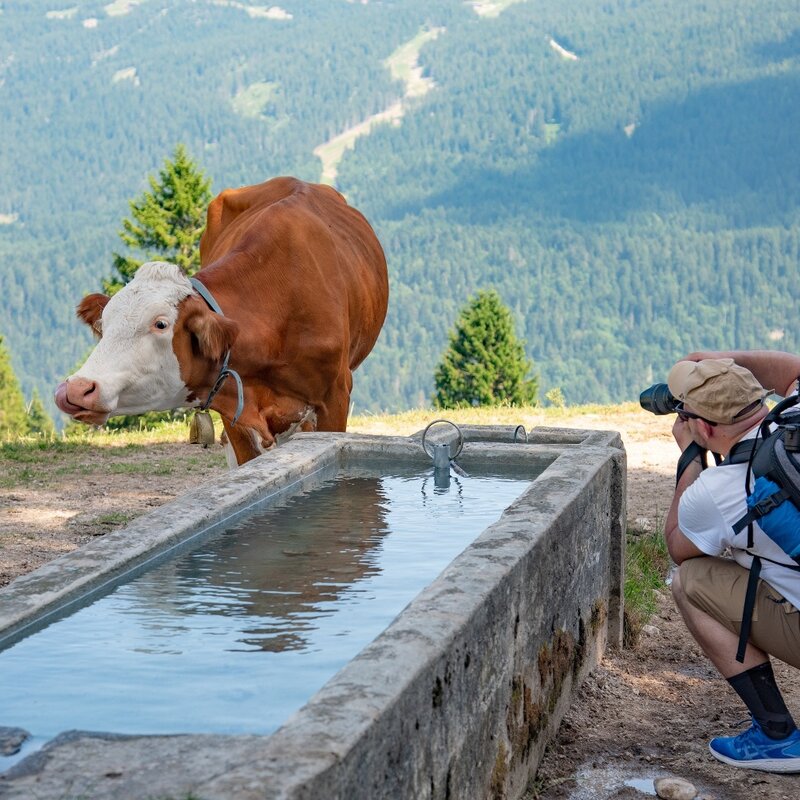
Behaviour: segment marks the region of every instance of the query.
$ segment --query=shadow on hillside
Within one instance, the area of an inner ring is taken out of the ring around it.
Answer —
[[[767,64],[778,63],[791,59],[800,58],[800,28],[790,33],[782,42],[774,42],[758,45],[753,48],[753,52],[759,62]]]
[[[677,102],[663,102],[648,109],[630,138],[622,129],[568,136],[542,152],[529,169],[510,173],[477,167],[474,160],[459,165],[452,187],[426,199],[396,207],[389,213],[394,219],[426,208],[444,208],[455,221],[481,225],[519,212],[546,220],[555,218],[592,222],[624,221],[635,213],[648,212],[664,215],[690,209],[704,211],[732,226],[779,225],[800,207],[800,161],[795,157],[800,120],[800,73],[763,77],[749,82],[702,89]],[[800,46],[797,35],[785,47]]]

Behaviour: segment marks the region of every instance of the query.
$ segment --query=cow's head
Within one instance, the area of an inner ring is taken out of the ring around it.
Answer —
[[[57,388],[54,398],[59,408],[76,419],[94,425],[103,424],[111,415],[134,414],[198,404],[201,399],[194,395],[213,384],[221,360],[236,338],[238,327],[236,323],[211,311],[203,300],[194,293],[190,282],[177,266],[162,262],[149,262],[139,267],[133,280],[111,298],[101,294],[87,295],[77,307],[77,315],[101,337],[85,364]]]

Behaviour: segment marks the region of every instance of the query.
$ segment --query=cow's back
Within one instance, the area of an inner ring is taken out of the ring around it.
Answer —
[[[224,191],[213,200],[208,209],[207,224],[200,246],[203,273],[213,285],[221,271],[237,270],[247,280],[258,274],[258,288],[269,287],[261,301],[270,305],[269,311],[274,315],[276,309],[270,301],[270,292],[293,316],[308,314],[318,320],[320,330],[330,330],[333,318],[346,322],[350,368],[354,369],[372,349],[385,318],[388,301],[388,280],[384,252],[372,228],[360,212],[347,204],[342,195],[328,185],[307,183],[291,177],[279,177],[258,185]]]

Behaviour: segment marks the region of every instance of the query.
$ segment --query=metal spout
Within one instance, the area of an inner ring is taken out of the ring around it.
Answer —
[[[450,485],[450,469],[451,465],[450,460],[450,448],[449,444],[434,444],[431,446],[433,455],[434,469],[434,484],[436,488],[448,489]]]

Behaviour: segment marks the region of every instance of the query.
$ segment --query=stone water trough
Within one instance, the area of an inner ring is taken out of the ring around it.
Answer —
[[[538,428],[523,436],[512,427],[474,426],[461,428],[463,447],[456,463],[469,474],[508,472],[524,477],[519,496],[398,610],[388,624],[301,706],[266,732],[182,732],[180,711],[173,715],[178,732],[127,734],[108,726],[90,732],[63,728],[63,732],[0,761],[1,800],[60,800],[64,798],[182,800],[262,800],[274,798],[367,800],[520,798],[580,684],[608,646],[621,646],[625,515],[625,453],[618,433]],[[376,472],[390,468],[417,471],[418,484],[402,479],[427,504],[450,492],[450,501],[460,503],[467,477],[435,491],[425,475],[433,472],[430,454],[420,444],[421,433],[409,438],[340,434],[300,434],[278,449],[139,518],[126,527],[59,558],[0,590],[0,740],[4,726],[26,727],[24,720],[4,719],[4,702],[30,690],[2,678],[4,657],[37,636],[54,632],[76,612],[181,552],[185,553],[272,500],[303,490],[313,504],[315,482],[330,474]],[[90,661],[78,679],[64,679],[65,692],[85,682],[87,690],[103,677]],[[455,445],[456,431],[441,425],[430,431],[430,443]],[[131,717],[136,717],[137,696],[131,696]],[[251,702],[248,712],[258,717],[260,706]],[[59,667],[57,638],[51,657]],[[152,606],[169,604],[159,596]]]

